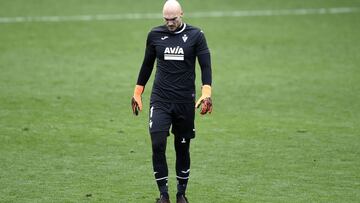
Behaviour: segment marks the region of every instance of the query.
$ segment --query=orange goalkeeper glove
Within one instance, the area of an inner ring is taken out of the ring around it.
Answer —
[[[138,85],[136,85],[134,90],[134,94],[131,101],[132,108],[133,114],[137,116],[140,110],[141,112],[142,110],[142,100],[141,96],[144,90],[144,86]]]
[[[212,111],[212,107],[211,92],[211,86],[209,85],[203,85],[202,88],[202,95],[198,100],[195,105],[196,108],[199,108],[201,105],[201,109],[200,114],[204,115],[204,114],[213,112]]]

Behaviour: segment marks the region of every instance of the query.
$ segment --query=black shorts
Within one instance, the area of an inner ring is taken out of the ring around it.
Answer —
[[[149,119],[149,129],[150,133],[161,132],[169,132],[171,125],[171,132],[176,136],[180,136],[184,138],[191,139],[195,137],[195,129],[194,125],[195,113],[195,103],[179,103],[157,102],[153,102],[150,104]]]

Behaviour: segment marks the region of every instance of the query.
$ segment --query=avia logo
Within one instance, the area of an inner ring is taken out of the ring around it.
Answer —
[[[182,48],[178,46],[176,47],[166,47],[166,48],[164,52],[164,54],[184,54],[183,48]]]
[[[184,59],[184,51],[182,47],[176,46],[178,47],[166,47],[164,51],[164,60],[176,60],[183,61]]]
[[[165,37],[161,37],[161,40],[164,40],[170,37],[166,36],[163,36]]]

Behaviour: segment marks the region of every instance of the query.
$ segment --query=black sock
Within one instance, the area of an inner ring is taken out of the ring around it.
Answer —
[[[166,184],[165,186],[160,186],[160,188],[159,186],[160,196],[166,197],[164,198],[169,199],[168,188],[168,187]]]
[[[187,184],[178,184],[177,187],[177,192],[176,196],[178,197],[181,196],[185,196],[185,192],[186,190]]]
[[[190,154],[189,150],[190,146],[190,139],[185,139],[180,136],[175,136],[174,145],[175,145],[176,155],[176,164],[177,186],[177,197],[181,196],[181,195],[185,196],[185,194],[189,177],[190,173]]]
[[[152,155],[154,175],[157,184],[161,195],[167,198],[169,197],[168,190],[168,169],[166,159],[166,153],[165,155],[166,147],[167,133],[165,132],[160,132],[156,133],[151,133],[153,157]]]

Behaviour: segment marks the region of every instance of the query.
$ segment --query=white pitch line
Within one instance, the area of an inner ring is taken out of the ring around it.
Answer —
[[[227,11],[219,11],[199,12],[189,13],[184,16],[194,18],[205,18],[209,17],[213,18],[228,17],[240,17],[263,16],[272,16],[295,15],[303,15],[326,14],[337,14],[352,13],[359,12],[360,8],[356,7],[341,7],[337,8],[311,8],[289,9],[267,10],[249,10]],[[21,16],[17,17],[0,17],[0,24],[5,24],[31,22],[58,22],[81,21],[100,21],[123,20],[133,20],[156,19],[161,19],[162,17],[161,13],[129,13],[127,14],[110,14],[88,15],[64,16],[44,16],[30,17],[32,16],[24,17]]]

